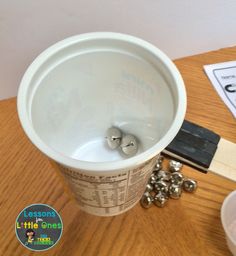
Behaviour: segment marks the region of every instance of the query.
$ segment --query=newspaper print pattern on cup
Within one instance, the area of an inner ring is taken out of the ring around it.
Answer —
[[[133,207],[140,199],[144,191],[149,178],[152,172],[152,170],[156,162],[156,157],[155,157],[134,169],[121,171],[117,172],[117,174],[97,175],[88,175],[81,171],[66,167],[58,164],[60,171],[65,178],[76,199],[82,210],[95,215],[104,216],[110,216],[122,213]]]

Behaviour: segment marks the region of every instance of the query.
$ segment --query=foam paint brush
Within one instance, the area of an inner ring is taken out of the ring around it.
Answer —
[[[236,144],[225,139],[220,137],[219,135],[210,130],[185,120],[180,130],[177,135],[174,139],[163,151],[164,154],[176,159],[201,171],[206,173],[210,171],[230,179],[236,181]]]

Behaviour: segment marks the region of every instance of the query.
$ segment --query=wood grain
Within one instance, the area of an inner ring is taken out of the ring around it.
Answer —
[[[223,138],[221,138],[219,142],[217,151],[216,152],[209,168],[211,171],[217,174],[230,179],[234,181],[236,181],[236,144]]]
[[[213,255],[224,256],[230,255],[226,245],[225,238],[220,219],[220,207],[226,195],[236,188],[236,183],[210,173],[203,174],[185,166],[183,171],[185,175],[195,178],[199,184],[199,188],[195,194],[184,193],[180,200],[172,200],[168,202],[168,206],[162,209],[153,207],[148,210],[141,208],[139,204],[127,213],[113,217],[96,217],[80,211],[75,202],[67,194],[64,190],[62,183],[47,158],[34,147],[26,137],[19,123],[16,111],[16,99],[0,101],[0,157],[1,161],[0,172],[0,255],[8,256],[17,255],[107,255],[161,255],[165,256],[180,255]],[[185,81],[188,97],[187,119],[212,130],[229,140],[236,143],[236,122],[215,91],[203,71],[203,65],[236,59],[236,46],[208,53],[180,59],[175,61]],[[63,235],[59,243],[53,248],[47,251],[38,253],[29,251],[18,242],[14,230],[15,221],[18,214],[23,208],[32,203],[45,203],[51,205],[61,214],[64,225]]]

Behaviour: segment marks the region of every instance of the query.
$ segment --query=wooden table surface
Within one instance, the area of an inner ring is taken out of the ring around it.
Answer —
[[[111,217],[98,217],[87,214],[81,211],[73,200],[67,195],[59,178],[46,157],[35,148],[26,137],[19,123],[16,110],[16,98],[0,101],[0,157],[1,161],[0,176],[0,255],[8,256],[21,255],[110,255],[171,255],[205,255],[231,255],[227,248],[223,230],[220,219],[220,209],[223,201],[227,194],[236,189],[236,183],[210,173],[204,174],[184,165],[183,173],[197,180],[199,184],[199,188],[195,194],[184,193],[180,200],[171,200],[164,209],[153,207],[147,210],[142,208],[139,204],[129,211],[119,216]],[[236,46],[235,47],[184,58],[175,61],[184,79],[187,88],[188,102],[186,119],[210,129],[224,137],[236,143],[236,121],[217,94],[203,71],[203,65],[232,60],[236,60]],[[33,252],[23,247],[17,239],[14,230],[16,218],[20,211],[28,205],[35,203],[46,203],[55,208],[61,215],[64,226],[62,238],[56,246],[45,252]]]

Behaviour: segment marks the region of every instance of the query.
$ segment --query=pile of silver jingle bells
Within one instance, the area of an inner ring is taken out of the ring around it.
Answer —
[[[150,178],[146,186],[146,190],[143,195],[140,201],[142,207],[146,208],[150,208],[154,204],[159,207],[164,207],[170,198],[173,199],[178,199],[181,197],[182,191],[184,191],[192,193],[196,191],[197,187],[197,183],[195,180],[184,177],[181,171],[182,167],[183,167],[182,163],[173,160],[169,160],[168,171],[164,170],[162,166],[164,157],[160,155],[154,168]]]

